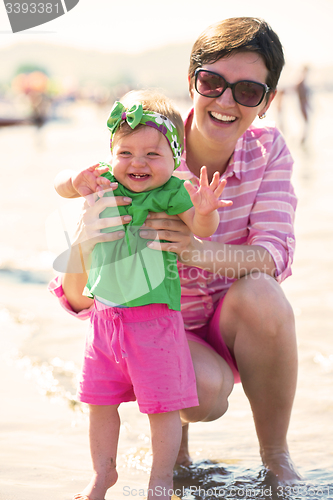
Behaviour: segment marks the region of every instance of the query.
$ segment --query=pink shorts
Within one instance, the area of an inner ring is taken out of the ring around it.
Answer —
[[[87,335],[82,372],[77,396],[80,401],[94,405],[111,405],[137,400],[141,412],[146,414],[168,412],[198,405],[195,376],[181,313],[170,309],[164,304],[155,304],[130,308],[118,308],[106,307],[97,301],[91,315],[89,331]]]
[[[222,337],[219,326],[219,322],[221,311],[225,297],[225,295],[220,301],[211,319],[205,326],[195,329],[186,331],[187,340],[196,342],[214,350],[216,352],[228,363],[233,373],[235,383],[241,382],[240,376],[236,362],[229,350]],[[193,312],[191,318],[193,320]],[[198,321],[202,320],[198,317]]]

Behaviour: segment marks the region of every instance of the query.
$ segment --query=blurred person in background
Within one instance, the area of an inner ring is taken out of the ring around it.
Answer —
[[[301,144],[304,145],[308,139],[309,127],[309,114],[311,106],[310,105],[310,89],[307,82],[308,78],[309,70],[309,66],[304,65],[302,69],[301,75],[299,80],[295,87],[302,116],[304,123],[303,134],[301,140]]]

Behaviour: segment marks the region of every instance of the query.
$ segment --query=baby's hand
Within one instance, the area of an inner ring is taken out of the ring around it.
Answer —
[[[201,215],[207,215],[217,209],[222,207],[231,206],[233,202],[226,200],[219,200],[227,181],[226,179],[220,180],[220,176],[218,172],[214,173],[211,183],[208,183],[207,168],[203,166],[200,172],[199,188],[192,185],[190,181],[185,181],[184,186],[187,190],[191,198],[191,200],[197,212]]]
[[[106,179],[105,177],[101,177],[101,174],[105,173],[109,170],[109,166],[106,164],[100,165],[99,163],[80,172],[76,175],[72,177],[72,184],[75,190],[82,196],[86,198],[95,193],[100,197],[102,197],[106,189],[112,188],[110,180]]]

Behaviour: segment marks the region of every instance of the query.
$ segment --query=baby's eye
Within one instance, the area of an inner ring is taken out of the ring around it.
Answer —
[[[157,152],[150,152],[146,154],[148,155],[146,156],[159,156]]]
[[[125,151],[120,151],[119,154],[127,156],[127,155],[131,155],[131,152],[129,151],[123,150]]]

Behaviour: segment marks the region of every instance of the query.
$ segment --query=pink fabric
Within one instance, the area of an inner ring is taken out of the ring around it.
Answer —
[[[227,362],[233,373],[235,383],[241,382],[239,371],[235,360],[224,341],[220,332],[219,321],[225,296],[220,301],[210,321],[205,325],[200,328],[193,330],[186,330],[187,340],[199,343],[215,351]],[[198,323],[200,323],[200,318],[198,318]]]
[[[208,239],[224,244],[245,245],[258,245],[266,248],[274,260],[276,268],[276,279],[280,283],[291,274],[291,266],[293,259],[295,244],[293,222],[297,202],[291,182],[293,161],[281,133],[273,126],[259,127],[251,125],[238,141],[233,155],[224,175],[228,180],[222,198],[234,201],[232,206],[220,209],[220,224],[214,235]],[[235,280],[194,267],[178,265],[182,289],[181,306],[186,330],[193,330],[203,326],[210,320],[220,298],[224,295]],[[195,177],[186,166],[186,155],[183,155],[182,162],[176,173],[178,177],[189,179]],[[226,258],[221,249],[221,262]],[[185,123],[191,115],[192,109],[186,118]]]
[[[73,310],[68,301],[65,295],[62,286],[62,282],[60,274],[54,278],[48,285],[48,289],[54,296],[58,298],[60,305],[70,314],[78,318],[78,319],[85,320],[89,318],[94,307],[93,304],[89,309],[85,309],[77,313]]]
[[[227,179],[227,185],[223,193],[223,198],[233,200],[233,206],[220,210],[220,222],[217,232],[209,239],[223,244],[248,245],[258,245],[266,248],[274,260],[277,271],[276,278],[279,284],[290,275],[295,246],[295,240],[293,227],[295,210],[297,202],[291,182],[293,161],[281,133],[273,126],[260,127],[252,125],[238,141],[232,158],[224,175]],[[179,270],[182,290],[181,303],[181,310],[188,338],[212,347],[226,360],[233,370],[236,382],[240,378],[235,363],[223,341],[218,327],[219,303],[234,281],[198,268],[179,265]],[[63,293],[60,282],[55,279],[50,286],[50,291],[59,298],[60,303],[67,311],[81,319],[87,319],[91,313],[91,308],[76,314],[71,308]],[[178,177],[189,179],[194,177],[186,166],[186,152],[176,173]],[[186,123],[193,110],[186,117]],[[221,253],[222,261],[225,256]]]
[[[95,301],[96,306],[91,314],[91,324],[87,337],[82,371],[78,392],[79,401],[96,405],[110,405],[137,399],[140,411],[147,414],[173,411],[198,405],[195,376],[190,353],[184,330],[181,312],[170,310],[165,304],[156,304],[132,308],[108,308]]]

